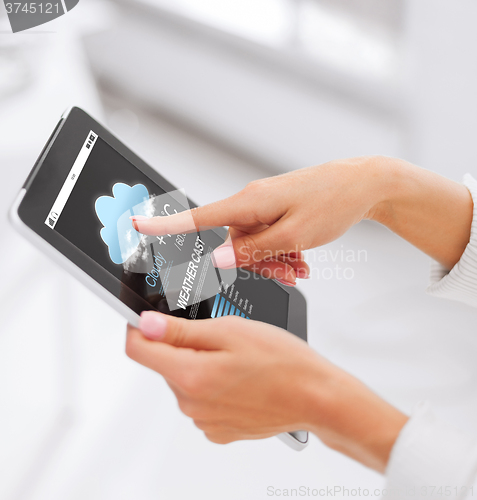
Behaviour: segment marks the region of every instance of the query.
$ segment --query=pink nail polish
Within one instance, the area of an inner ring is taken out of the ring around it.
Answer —
[[[300,269],[296,271],[297,278],[302,279],[309,279],[310,277],[307,271],[303,269]]]
[[[149,218],[149,217],[141,215],[135,215],[130,217],[131,220],[145,220]]]
[[[139,328],[145,336],[151,340],[160,340],[164,337],[166,330],[167,325],[167,321],[166,316],[160,313],[152,311],[145,311],[141,314],[139,324]]]
[[[275,281],[277,281],[286,286],[290,286],[291,287],[296,286],[296,283],[291,282],[284,280],[278,279]]]
[[[220,268],[225,269],[232,268],[236,267],[235,253],[232,245],[225,245],[219,247],[215,249],[211,255],[214,266]]]
[[[133,226],[135,230],[139,232],[139,227],[138,229],[137,221],[140,221],[148,219],[148,217],[141,215],[134,215],[136,216],[131,216],[130,218],[132,222],[132,226]]]

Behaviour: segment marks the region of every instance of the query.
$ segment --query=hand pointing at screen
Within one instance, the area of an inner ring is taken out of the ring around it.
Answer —
[[[309,269],[300,251],[333,241],[365,216],[371,205],[363,193],[356,192],[354,176],[362,168],[359,160],[348,160],[342,163],[327,164],[317,168],[305,169],[292,173],[252,182],[244,189],[230,198],[169,217],[157,217],[149,219],[135,219],[137,230],[146,234],[158,235],[206,229],[219,226],[229,226],[230,239],[213,253],[217,267],[227,268],[235,266],[251,268],[267,277],[273,277],[288,285],[294,285],[297,278],[307,279],[309,275]],[[341,175],[340,192],[333,183]],[[344,203],[350,197],[356,198],[354,203]],[[332,220],[333,214],[339,214],[339,220]]]
[[[467,241],[470,229],[469,194],[464,186],[403,161],[385,157],[363,157],[336,161],[253,182],[231,197],[193,210],[166,217],[134,218],[135,227],[141,233],[154,235],[175,234],[221,226],[229,226],[229,239],[213,253],[217,267],[247,267],[268,277],[276,278],[288,285],[296,285],[296,278],[307,278],[310,271],[301,251],[326,244],[336,239],[361,220],[372,219],[382,223],[443,264],[452,267],[460,257]],[[457,207],[457,211],[447,211],[446,200]],[[444,239],[448,244],[440,245]]]

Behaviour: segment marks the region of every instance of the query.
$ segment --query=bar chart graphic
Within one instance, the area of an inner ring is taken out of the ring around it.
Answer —
[[[250,317],[246,316],[245,313],[241,312],[239,308],[235,306],[228,301],[219,293],[215,297],[215,298],[211,315],[211,318],[233,315],[240,316],[250,320]]]

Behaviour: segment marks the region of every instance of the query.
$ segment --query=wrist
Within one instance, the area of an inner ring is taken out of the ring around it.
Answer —
[[[367,181],[369,188],[369,198],[371,205],[363,218],[375,221],[380,223],[386,225],[388,220],[393,217],[395,203],[399,198],[405,182],[408,177],[405,172],[412,166],[403,160],[382,156],[375,156],[367,159]]]
[[[375,181],[369,181],[370,189],[373,193],[371,207],[363,218],[374,220],[384,225],[438,262],[447,269],[452,269],[461,257],[470,239],[473,216],[473,199],[466,187],[433,172],[416,166],[402,160],[376,156],[368,165],[369,178]]]
[[[402,428],[409,418],[376,395],[358,380],[330,363],[325,370],[327,374],[323,376],[323,363],[319,363],[322,382],[309,390],[308,395],[310,402],[306,428],[319,437],[325,445],[358,461],[364,465],[380,472],[384,472],[393,446]]]

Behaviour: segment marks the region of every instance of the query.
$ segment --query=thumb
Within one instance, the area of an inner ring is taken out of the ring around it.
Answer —
[[[158,341],[180,348],[191,348],[197,350],[218,350],[222,349],[228,345],[230,337],[224,334],[224,326],[223,321],[217,320],[187,320],[182,318],[178,318],[153,311],[144,311],[141,315],[139,323],[139,328],[144,336],[151,340]]]

